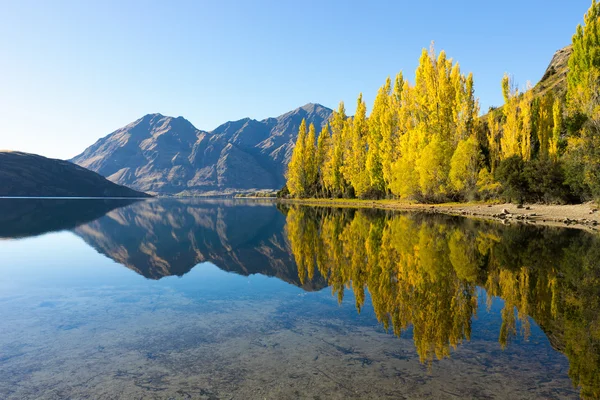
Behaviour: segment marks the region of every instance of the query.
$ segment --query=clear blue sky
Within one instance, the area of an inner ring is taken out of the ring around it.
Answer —
[[[352,114],[358,92],[363,92],[369,107],[385,78],[402,70],[412,80],[421,49],[432,42],[460,63],[464,72],[474,72],[476,91],[483,108],[501,104],[500,80],[504,72],[512,74],[519,85],[538,81],[555,51],[569,43],[591,0],[552,0],[360,1],[216,0],[176,1],[58,1],[0,0],[0,149],[21,150],[58,158],[71,158],[103,136],[149,112],[188,118],[198,129],[211,130],[226,121],[249,117],[260,119],[281,114],[311,101],[333,108],[343,99]]]

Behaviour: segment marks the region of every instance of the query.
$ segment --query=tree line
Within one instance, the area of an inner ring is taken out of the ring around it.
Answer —
[[[400,72],[392,82],[389,77],[378,92],[369,116],[361,93],[358,98],[355,116],[347,116],[343,101],[318,134],[314,125],[302,121],[287,172],[287,183],[280,195],[301,198],[313,197],[336,198],[400,198],[427,202],[460,201],[478,199],[501,198],[508,201],[577,202],[600,198],[600,35],[600,4],[593,0],[583,25],[579,25],[573,38],[565,91],[535,92],[533,88],[520,92],[507,74],[500,83],[505,104],[481,117],[479,103],[474,95],[474,75],[462,73],[460,66],[442,51],[438,55],[434,49],[422,51],[413,85]]]

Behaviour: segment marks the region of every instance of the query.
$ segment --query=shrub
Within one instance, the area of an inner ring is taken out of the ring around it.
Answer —
[[[507,201],[510,202],[516,200],[520,203],[524,202],[528,192],[527,180],[524,175],[525,163],[520,157],[515,155],[501,161],[495,171],[495,178],[502,186],[501,196]]]
[[[527,182],[527,192],[525,195],[528,201],[550,203],[567,203],[573,200],[569,187],[565,183],[565,174],[561,163],[548,159],[540,159],[530,161],[526,163],[523,171],[524,177]]]

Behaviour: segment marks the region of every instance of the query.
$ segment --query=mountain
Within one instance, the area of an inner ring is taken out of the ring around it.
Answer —
[[[145,193],[141,193],[109,181],[100,175],[67,161],[46,158],[42,156],[20,152],[0,151],[0,196],[54,197],[149,197]]]
[[[167,195],[198,195],[231,193],[254,190],[272,190],[280,188],[285,182],[284,174],[294,146],[299,126],[303,118],[319,128],[329,119],[332,110],[317,104],[308,104],[276,118],[269,118],[259,121],[247,118],[226,123],[209,132],[199,130],[183,117],[174,118],[157,114],[149,114],[99,140],[71,161],[106,177],[113,182],[146,192]]]
[[[568,71],[568,61],[572,51],[572,44],[557,51],[554,55],[542,78],[533,89],[536,95],[543,95],[549,90],[558,94],[562,97],[566,93],[567,87],[566,79]]]

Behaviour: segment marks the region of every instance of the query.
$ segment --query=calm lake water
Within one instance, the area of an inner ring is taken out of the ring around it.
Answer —
[[[583,231],[531,226],[512,226],[440,215],[283,206],[267,202],[156,199],[136,202],[125,200],[46,200],[0,199],[0,399],[345,399],[460,398],[600,398],[600,237]]]

